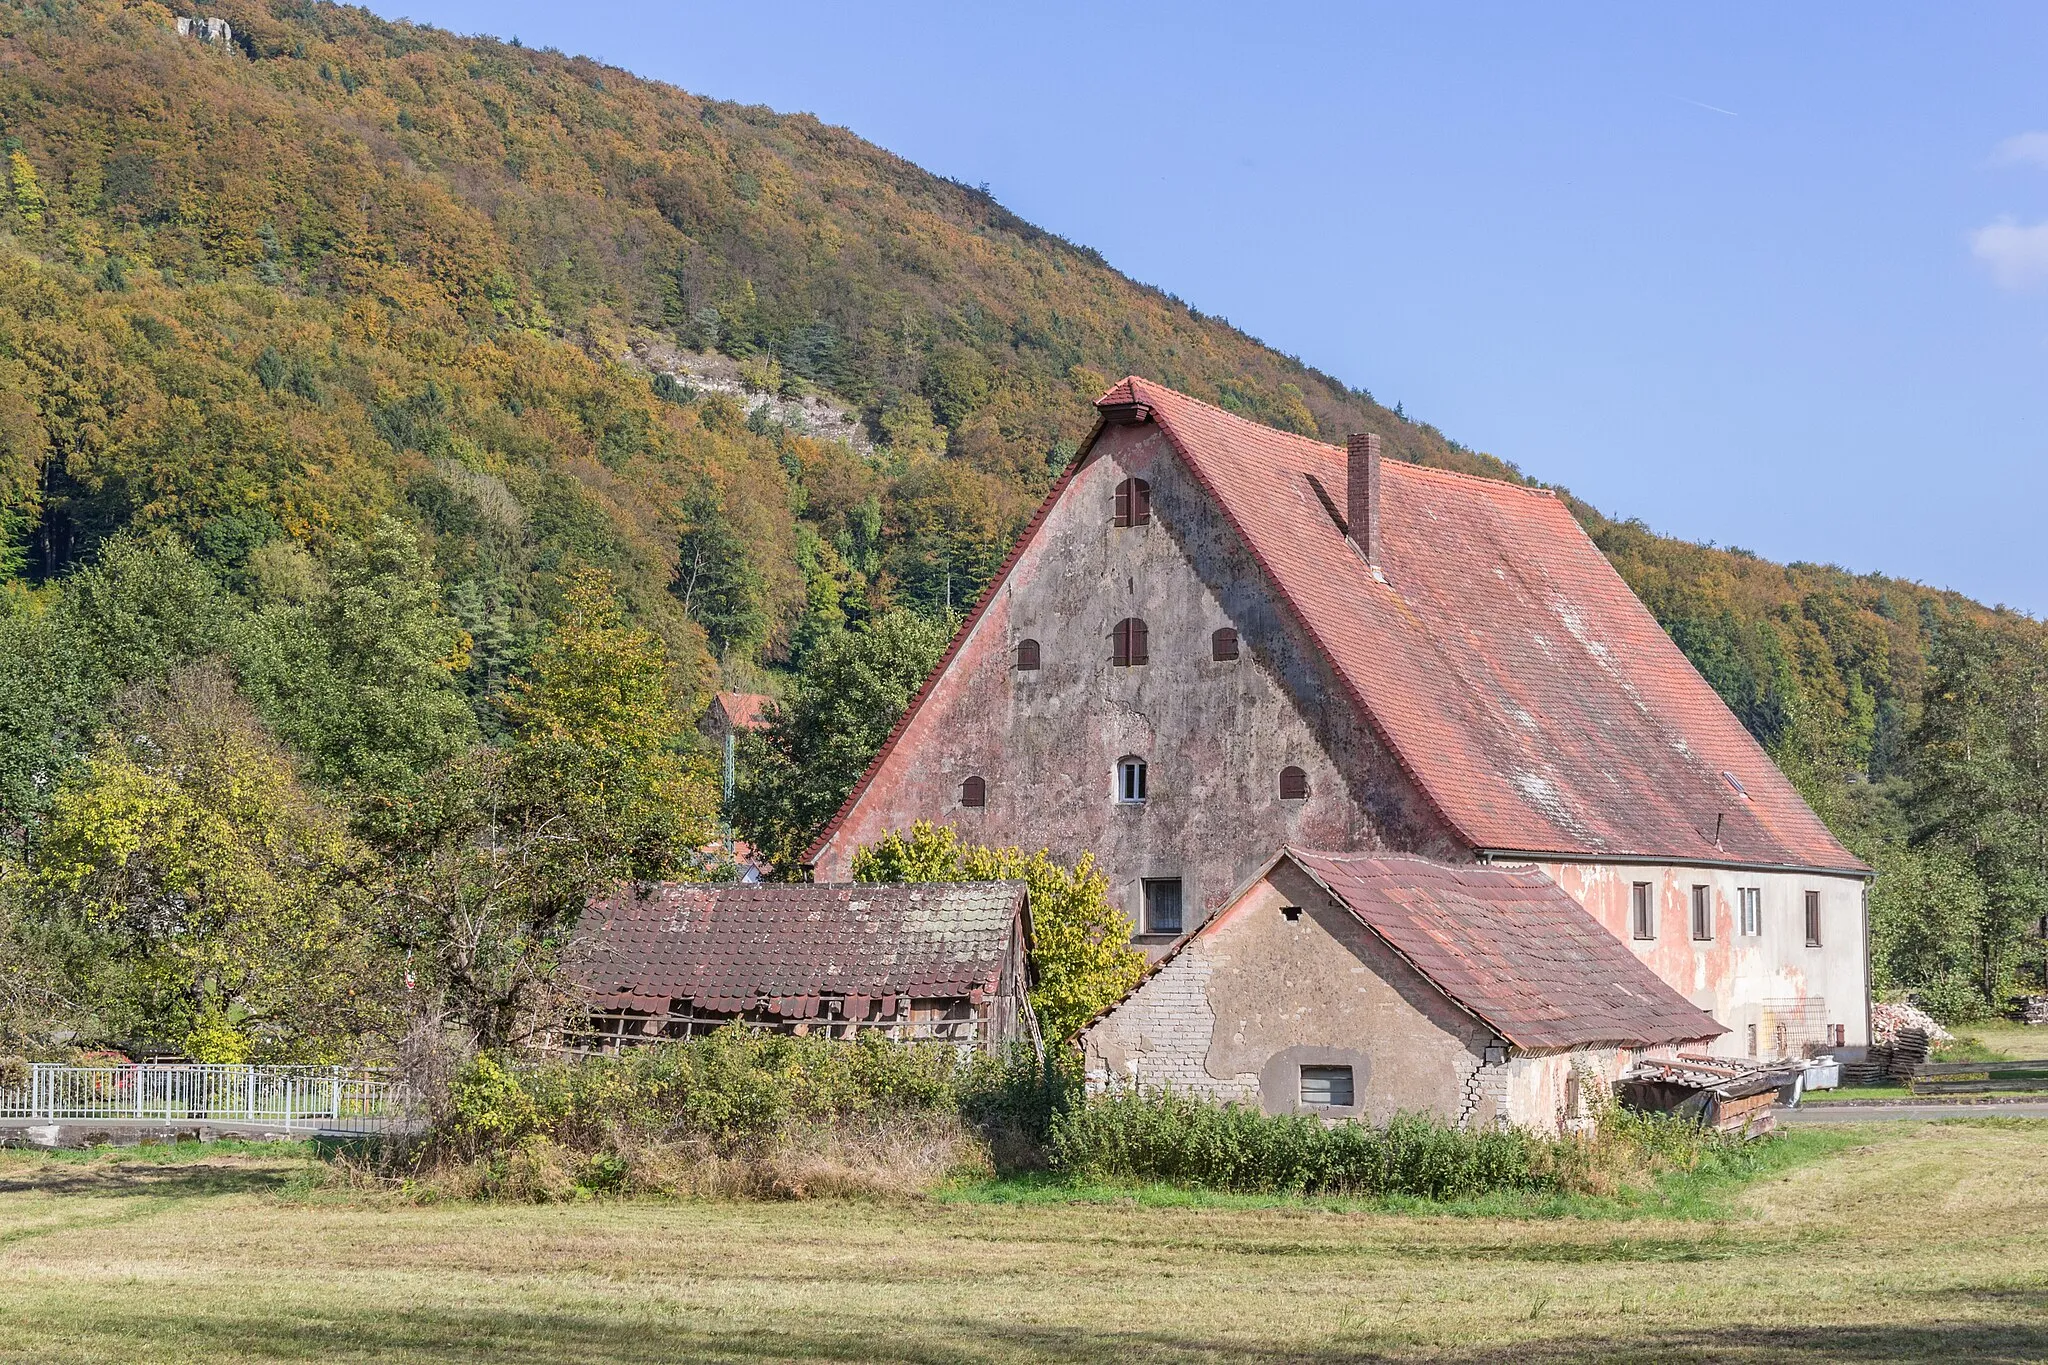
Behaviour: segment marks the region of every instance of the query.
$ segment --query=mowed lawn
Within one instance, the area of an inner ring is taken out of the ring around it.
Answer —
[[[550,1207],[366,1204],[306,1189],[302,1158],[225,1156],[182,1162],[0,1156],[0,1359],[30,1361],[509,1360],[541,1362],[1175,1360],[2048,1360],[2048,1125],[2007,1120],[1898,1125],[1808,1142],[1816,1158],[1755,1182],[1712,1217],[1490,1217],[1347,1211],[1305,1206],[1175,1208],[1112,1202],[587,1203]]]

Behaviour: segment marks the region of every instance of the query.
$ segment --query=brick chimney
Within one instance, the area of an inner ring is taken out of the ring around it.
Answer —
[[[1370,565],[1378,567],[1381,557],[1380,482],[1380,439],[1378,435],[1352,434],[1347,437],[1346,512],[1349,536]]]

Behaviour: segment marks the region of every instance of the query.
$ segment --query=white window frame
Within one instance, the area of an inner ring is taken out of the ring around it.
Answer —
[[[1142,805],[1148,801],[1148,765],[1142,758],[1128,756],[1119,760],[1114,775],[1114,792],[1117,804]]]
[[[1742,936],[1755,937],[1762,935],[1761,887],[1744,887],[1739,889],[1740,907],[1740,932]]]

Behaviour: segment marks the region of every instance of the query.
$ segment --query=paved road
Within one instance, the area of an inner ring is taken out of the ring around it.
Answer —
[[[1780,1108],[1775,1111],[1779,1124],[1806,1124],[1994,1117],[2048,1119],[2048,1100],[1997,1104],[1907,1103],[1873,1105],[1839,1104],[1806,1105],[1795,1109]]]

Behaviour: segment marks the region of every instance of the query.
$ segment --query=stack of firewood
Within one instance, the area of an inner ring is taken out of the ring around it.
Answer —
[[[2034,1026],[2048,1026],[2048,995],[2032,995],[2024,998],[2022,1002],[2022,1023]]]

